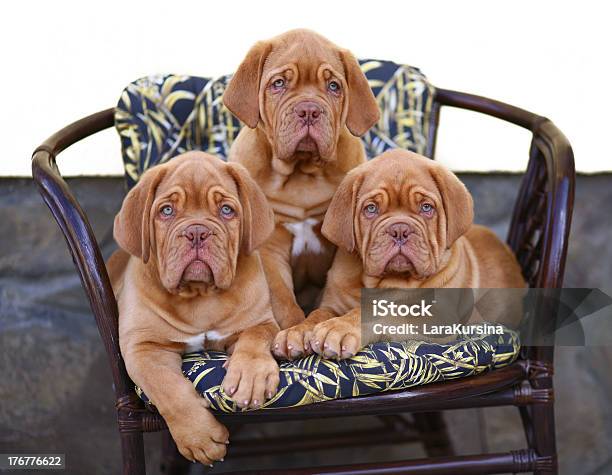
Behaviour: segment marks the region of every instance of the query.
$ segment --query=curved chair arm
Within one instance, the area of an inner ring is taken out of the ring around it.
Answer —
[[[101,252],[87,217],[62,177],[56,164],[56,156],[66,148],[84,138],[114,125],[114,109],[110,108],[84,118],[69,125],[53,135],[35,150],[32,159],[32,174],[42,196],[62,231],[86,292],[108,355],[112,370],[117,398],[133,392],[133,384],[128,377],[120,352],[118,340],[118,314],[116,302]]]
[[[482,113],[509,122],[527,129],[532,130],[538,122],[546,119],[543,117],[525,110],[499,101],[476,95],[446,89],[436,88],[435,100],[440,105],[455,107]]]

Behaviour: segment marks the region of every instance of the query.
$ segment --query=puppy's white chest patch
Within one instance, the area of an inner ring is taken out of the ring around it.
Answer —
[[[230,335],[224,335],[216,331],[211,331],[205,332],[187,339],[184,342],[186,346],[185,351],[190,352],[199,351],[203,349],[206,340],[212,341],[216,341],[221,340],[225,338]]]
[[[283,226],[294,236],[292,246],[292,256],[297,256],[307,252],[316,254],[320,254],[322,250],[322,245],[321,241],[315,232],[313,227],[319,223],[319,221],[313,218],[309,218],[303,221],[292,223],[283,223]]]

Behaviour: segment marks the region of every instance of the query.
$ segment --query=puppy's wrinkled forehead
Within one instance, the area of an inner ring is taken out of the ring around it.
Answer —
[[[328,64],[338,73],[343,74],[343,65],[339,53],[339,48],[327,39],[313,32],[305,30],[294,30],[273,39],[272,44],[272,49],[265,62],[263,75],[276,69],[291,66],[297,67],[299,75],[315,81],[316,77],[308,77],[316,73],[322,64]]]
[[[157,190],[156,196],[161,197],[179,189],[183,190],[190,201],[192,199],[197,202],[205,201],[211,188],[215,187],[221,191],[234,195],[238,194],[236,183],[233,180],[224,169],[224,164],[220,159],[218,164],[213,160],[207,160],[194,157],[190,157],[185,159],[181,158],[177,159],[175,164],[168,172],[160,184]]]
[[[396,153],[391,152],[381,155],[381,159],[375,159],[368,162],[367,170],[363,175],[363,180],[359,195],[364,196],[370,193],[380,192],[385,193],[390,200],[400,204],[409,198],[410,193],[424,191],[438,195],[438,186],[430,171],[430,160],[405,151]]]

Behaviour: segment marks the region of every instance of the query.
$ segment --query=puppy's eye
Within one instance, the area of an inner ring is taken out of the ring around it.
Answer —
[[[328,85],[328,90],[333,93],[339,93],[340,91],[340,84],[336,81],[330,81]]]
[[[428,215],[432,214],[433,210],[434,212],[434,206],[429,203],[422,203],[420,207],[421,212]]]
[[[160,209],[160,213],[162,217],[169,217],[173,215],[174,213],[174,208],[170,205],[165,205]]]
[[[284,88],[286,83],[284,79],[280,78],[278,79],[276,79],[272,84],[272,88],[276,90],[280,90],[280,89]]]
[[[364,212],[366,216],[367,217],[371,217],[375,216],[378,212],[379,208],[378,207],[375,203],[370,203],[364,207]]]
[[[220,207],[220,212],[223,218],[229,219],[231,218],[235,215],[235,211],[231,206],[227,205],[224,205]]]

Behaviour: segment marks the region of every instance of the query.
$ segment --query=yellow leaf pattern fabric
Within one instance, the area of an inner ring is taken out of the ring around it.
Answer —
[[[121,95],[115,113],[115,124],[121,140],[126,180],[129,187],[133,186],[145,170],[158,163],[162,163],[181,153],[192,150],[200,150],[226,158],[232,143],[243,125],[223,106],[222,97],[232,75],[210,78],[170,74],[148,76],[137,80],[128,85]],[[402,147],[426,155],[434,88],[417,68],[388,61],[360,60],[361,67],[367,77],[381,111],[381,118],[362,138],[367,157],[372,158],[390,148]]]
[[[274,409],[298,406],[335,399],[360,396],[383,392],[406,389],[411,387],[476,375],[506,366],[514,362],[519,354],[520,344],[518,333],[507,328],[503,334],[493,335],[463,336],[452,344],[438,344],[414,341],[400,342],[381,342],[366,347],[351,359],[339,361],[323,359],[315,354],[295,361],[280,362],[280,383],[278,393],[263,405],[262,409]],[[228,357],[225,353],[214,351],[203,351],[184,355],[182,369],[184,374],[193,384],[195,388],[208,402],[213,410],[224,412],[235,412],[240,410],[220,387],[226,372],[223,366]],[[147,404],[154,404],[138,387],[136,392]]]

